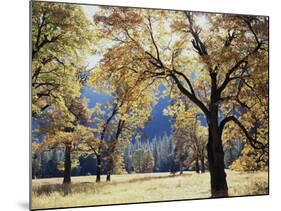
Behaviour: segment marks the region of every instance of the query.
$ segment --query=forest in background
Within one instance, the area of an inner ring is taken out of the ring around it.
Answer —
[[[32,150],[32,178],[38,178],[63,176],[63,184],[71,184],[71,176],[95,174],[97,183],[101,183],[101,175],[106,174],[106,181],[111,181],[112,174],[142,173],[168,171],[173,174],[187,170],[194,170],[198,173],[207,171],[210,175],[210,193],[212,197],[228,197],[228,186],[225,168],[252,172],[268,170],[268,29],[268,18],[263,16],[220,14],[130,8],[87,6],[93,8],[91,18],[87,17],[85,7],[73,4],[33,2],[32,7]],[[170,135],[144,141],[146,125],[153,121],[152,110],[162,97],[169,97],[169,104],[163,110],[163,115],[169,117],[172,130]],[[89,106],[89,99],[81,94],[85,86],[89,86],[96,93],[109,96],[109,100]],[[88,58],[92,56],[96,62],[90,67]],[[163,91],[158,90],[163,85]]]
[[[113,166],[113,174],[151,173],[154,172],[162,172],[183,173],[180,171],[195,171],[204,173],[206,168],[208,168],[207,159],[206,157],[204,161],[204,166],[202,165],[202,161],[199,157],[195,159],[190,157],[188,160],[188,152],[187,148],[181,158],[181,159],[184,164],[180,165],[175,149],[175,145],[172,136],[165,135],[162,137],[155,137],[150,140],[139,142],[131,143],[124,149],[119,149],[119,161]],[[32,177],[33,179],[58,177],[63,177],[63,171],[64,151],[62,150],[56,149],[54,150],[42,152],[33,156],[33,161]],[[76,165],[73,165],[71,173],[72,176],[83,176],[96,175],[96,160],[94,156],[88,155],[80,155],[77,160]],[[239,157],[244,144],[238,141],[231,144],[231,147],[225,143],[224,149],[225,153],[225,168],[231,168],[231,164]],[[106,174],[105,169],[101,173]],[[250,171],[255,169],[244,169]]]

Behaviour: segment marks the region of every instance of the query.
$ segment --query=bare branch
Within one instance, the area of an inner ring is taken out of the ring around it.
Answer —
[[[156,52],[157,58],[157,64],[158,62],[160,66],[164,66],[163,65],[161,61],[160,56],[159,49],[156,43],[153,33],[152,25],[151,21],[151,17],[149,14],[148,19],[148,28],[152,42]]]
[[[198,105],[198,106],[206,116],[209,116],[209,111],[205,105],[194,95],[185,88],[184,87],[176,76],[176,75],[171,72],[170,75],[173,79],[177,85],[177,86],[182,93],[186,95],[189,99],[197,105]]]
[[[193,23],[193,18],[191,13],[189,12],[185,12],[185,14],[188,20],[189,24],[189,31],[193,37],[192,43],[194,48],[196,51],[200,56],[204,56],[208,55],[208,53],[205,45],[201,40],[199,36],[200,32],[200,30],[194,28]]]
[[[236,35],[235,31],[232,32],[228,31],[228,34],[225,41],[224,46],[224,47],[228,47],[232,44],[231,43],[234,39],[235,37],[236,39]]]
[[[183,77],[187,83],[189,87],[192,94],[192,95],[196,96],[195,93],[195,92],[192,85],[190,81],[185,74],[174,69],[173,68],[173,72],[174,72],[179,75]]]
[[[265,151],[268,145],[266,144],[264,144],[256,139],[257,138],[253,138],[241,122],[234,116],[229,116],[227,117],[221,121],[219,128],[220,135],[222,134],[224,127],[228,122],[232,121],[238,125],[241,130],[242,130],[246,137],[249,142],[249,144],[255,149],[261,150]]]

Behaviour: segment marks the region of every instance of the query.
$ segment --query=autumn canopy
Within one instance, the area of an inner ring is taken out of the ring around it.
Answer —
[[[208,171],[210,175],[210,194],[214,197],[228,196],[228,185],[225,171],[227,150],[239,149],[237,155],[227,153],[229,162],[228,167],[234,170],[246,171],[251,170],[268,170],[268,47],[268,17],[241,15],[115,7],[97,7],[90,20],[80,6],[68,4],[53,4],[37,3],[32,7],[32,115],[34,123],[33,153],[37,154],[45,150],[63,149],[65,154],[62,166],[64,173],[64,183],[71,183],[71,170],[80,155],[92,155],[96,160],[96,181],[101,182],[101,174],[106,174],[108,182],[113,171],[122,174],[126,169],[124,165],[124,150],[132,143],[144,141],[145,133],[144,127],[153,119],[152,110],[162,98],[169,98],[169,103],[163,111],[163,115],[169,117],[172,130],[171,135],[173,142],[173,158],[171,172],[175,172],[178,164],[180,172],[192,165],[197,173]],[[154,151],[146,149],[130,157],[137,172],[145,172],[157,171],[156,164],[157,156]],[[81,94],[86,87],[110,97],[110,101],[97,103],[91,107],[87,98]],[[98,58],[95,65],[89,66],[87,58],[94,55]]]

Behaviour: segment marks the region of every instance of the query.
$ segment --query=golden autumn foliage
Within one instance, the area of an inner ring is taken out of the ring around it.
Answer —
[[[209,165],[212,181],[212,192],[213,196],[227,195],[227,183],[224,168],[223,139],[232,139],[234,134],[240,133],[245,136],[248,143],[257,151],[267,157],[268,149],[268,53],[268,18],[260,16],[248,16],[217,14],[209,14],[197,12],[150,10],[144,9],[101,8],[94,17],[94,23],[104,34],[101,44],[108,43],[107,51],[103,49],[103,56],[98,69],[108,72],[107,78],[118,78],[123,77],[130,82],[139,80],[144,88],[148,84],[157,87],[162,83],[168,90],[169,96],[188,101],[189,107],[196,107],[205,118],[208,124],[208,155]],[[176,102],[179,107],[165,112],[182,111],[187,110],[184,103]],[[186,128],[188,126],[182,121],[185,119],[184,114],[177,117]],[[230,131],[229,128],[236,128]]]
[[[55,3],[33,2],[32,9],[32,109],[33,117],[40,115],[44,110],[57,103],[61,106],[64,104],[64,97],[71,96],[80,97],[80,92],[82,79],[82,74],[86,69],[85,59],[87,54],[94,51],[93,45],[94,37],[94,31],[91,22],[88,20],[80,7],[75,5]]]
[[[261,154],[255,150],[250,146],[248,144],[244,146],[240,157],[235,161],[231,164],[230,169],[234,170],[243,171],[257,171],[262,170],[267,171],[268,169],[268,158],[266,154]]]
[[[269,45],[268,18],[263,16],[236,15],[150,9],[109,7],[103,6],[96,8],[91,22],[82,7],[74,4],[34,2],[32,8],[32,118],[39,122],[33,133],[33,152],[64,147],[67,159],[60,165],[60,169],[67,168],[70,172],[71,164],[82,153],[96,156],[99,171],[103,168],[118,174],[123,172],[122,150],[133,140],[139,141],[143,135],[145,126],[151,120],[152,110],[161,97],[168,97],[171,101],[170,105],[164,109],[164,114],[170,117],[174,132],[174,139],[177,149],[178,159],[182,159],[186,150],[190,154],[186,164],[190,165],[201,160],[205,172],[205,158],[207,158],[211,179],[211,192],[214,197],[228,196],[228,189],[225,170],[223,144],[240,140],[244,146],[239,158],[231,164],[231,169],[247,171],[252,170],[263,170],[268,168],[268,156],[269,150],[268,129],[268,51]],[[81,95],[84,86],[91,88],[95,92],[107,96],[111,99],[103,103],[96,102],[90,110],[86,100]],[[98,56],[99,60],[95,66],[89,69],[86,63],[90,56]],[[45,134],[40,143],[38,134]],[[149,167],[154,163],[150,160]]]

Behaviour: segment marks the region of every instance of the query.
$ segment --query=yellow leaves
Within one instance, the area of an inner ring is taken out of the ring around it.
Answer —
[[[183,32],[187,30],[189,26],[189,23],[188,25],[187,21],[180,19],[181,20],[177,19],[171,23],[171,27],[173,31],[174,32],[178,32],[176,31],[181,32]]]
[[[84,149],[84,150],[88,148],[88,144],[91,144],[93,147],[97,141],[98,142],[99,141],[95,139],[93,135],[93,129],[85,126],[79,125],[77,126],[76,126],[73,132],[67,132],[60,130],[52,131],[54,132],[49,131],[49,132],[46,136],[41,144],[35,144],[34,142],[34,150],[38,151],[42,151],[52,149],[59,147],[63,148],[67,145],[72,147],[72,150],[78,151],[82,149]]]
[[[163,113],[164,115],[173,117],[177,112],[178,108],[174,107],[170,107],[163,109]]]
[[[61,142],[66,143],[67,143],[67,144],[72,142],[74,140],[75,136],[73,133],[69,132],[58,131],[54,134],[56,135],[54,135],[49,138],[54,140],[53,141]]]
[[[34,112],[38,113],[36,106],[39,108],[43,108],[48,104],[53,104],[57,103],[61,105],[63,104],[63,99],[66,95],[79,96],[80,94],[81,85],[79,80],[77,80],[77,75],[84,67],[86,53],[93,52],[92,43],[94,35],[92,29],[91,24],[87,19],[79,6],[55,3],[33,2],[32,7],[32,90],[33,94],[32,99],[33,106]]]
[[[74,168],[79,166],[79,160],[77,159],[72,159],[71,162],[71,168]],[[64,171],[64,161],[59,161],[57,165],[57,169],[62,172]]]
[[[250,145],[246,144],[243,149],[242,151],[242,155],[235,161],[231,164],[230,169],[240,171],[252,171],[263,170],[267,170],[268,166],[267,167],[268,157],[266,154],[262,155],[260,153],[262,152],[259,152],[252,148]]]
[[[104,34],[109,35],[126,27],[128,28],[132,27],[141,23],[143,19],[139,14],[138,10],[112,7],[111,8],[107,7],[101,7],[101,9],[94,17],[94,22]]]
[[[199,121],[198,118],[198,117],[203,115],[198,107],[193,105],[192,103],[185,101],[181,99],[177,99],[174,103],[163,110],[164,115],[170,116],[175,119],[175,128],[186,128],[190,125],[194,124],[194,122]]]
[[[125,121],[129,121],[128,120],[130,116],[131,115],[125,113],[121,115],[120,119]]]
[[[268,77],[268,46],[264,44],[263,49],[256,52],[250,53],[255,47],[256,40],[247,27],[241,17],[221,14],[205,14],[192,12],[194,22],[192,26],[183,12],[176,12],[110,7],[101,7],[94,17],[94,21],[91,25],[80,7],[74,5],[70,6],[63,4],[49,4],[34,2],[33,12],[32,47],[34,51],[32,67],[33,80],[32,107],[34,113],[40,113],[42,108],[49,104],[48,110],[50,127],[43,145],[52,146],[63,144],[90,144],[95,147],[101,141],[92,134],[101,135],[106,129],[106,135],[110,137],[115,135],[120,122],[124,123],[121,136],[125,143],[141,128],[149,121],[152,108],[157,100],[156,91],[161,83],[165,85],[167,90],[165,94],[172,98],[172,104],[163,111],[165,115],[173,117],[175,129],[191,136],[188,130],[196,131],[198,138],[206,141],[207,128],[199,125],[198,115],[203,114],[190,100],[189,95],[179,90],[171,76],[177,71],[190,79],[196,98],[209,109],[211,96],[218,94],[218,102],[220,118],[235,113],[246,129],[250,131],[254,126],[255,117],[259,117],[257,137],[267,143],[268,127],[267,103]],[[112,97],[112,102],[102,105],[98,104],[90,111],[93,112],[92,121],[96,126],[92,129],[79,125],[83,119],[87,122],[90,113],[85,102],[78,103],[75,99],[79,98],[82,85],[77,76],[85,69],[85,58],[89,52],[99,53],[101,59],[94,69],[90,74],[88,82],[92,88]],[[223,139],[241,138],[242,134],[240,129],[235,125],[228,123],[223,134]],[[262,20],[260,24],[255,23],[254,29],[260,31],[257,35],[267,38],[266,20]],[[232,78],[222,93],[210,93],[218,90],[228,76]],[[178,81],[191,93],[190,85],[181,74]],[[216,88],[211,90],[211,82],[210,73],[216,74]],[[254,161],[246,160],[235,164],[238,168]],[[40,27],[44,18],[48,18],[51,24],[45,27]],[[208,55],[200,53],[200,46],[208,49]],[[112,118],[108,114],[116,105],[117,109]],[[39,45],[45,38],[48,44],[39,49]],[[248,155],[252,153],[250,149],[245,148],[243,153]],[[241,65],[235,66],[243,57],[246,61]],[[64,128],[74,128],[74,132],[65,132]],[[243,109],[241,103],[246,103],[250,109]],[[98,52],[93,49],[93,43],[97,46]],[[37,39],[40,29],[43,35]],[[44,17],[43,11],[49,14]],[[234,72],[228,72],[235,67]]]
[[[32,147],[31,145],[32,153],[33,154],[35,154],[40,152],[41,150],[41,144],[37,142],[32,142]]]

